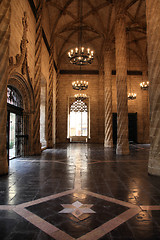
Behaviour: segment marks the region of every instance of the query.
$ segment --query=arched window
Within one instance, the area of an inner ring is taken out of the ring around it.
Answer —
[[[74,101],[70,107],[70,136],[86,136],[87,138],[88,132],[88,107],[86,103],[80,100],[76,100],[75,103]]]

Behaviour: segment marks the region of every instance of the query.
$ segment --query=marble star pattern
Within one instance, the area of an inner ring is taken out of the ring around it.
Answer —
[[[58,212],[61,213],[70,213],[74,216],[79,219],[79,217],[83,214],[88,214],[86,213],[91,214],[96,212],[94,211],[90,208],[94,205],[92,204],[82,204],[81,202],[77,201],[71,204],[61,204],[61,205],[64,209]]]

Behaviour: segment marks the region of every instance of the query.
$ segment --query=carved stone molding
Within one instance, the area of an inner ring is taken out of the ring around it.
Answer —
[[[9,59],[9,75],[17,68],[21,66],[23,63],[25,58],[27,46],[28,41],[27,38],[28,23],[27,22],[27,14],[28,13],[24,12],[24,17],[22,18],[23,30],[23,34],[20,46],[20,51],[21,53],[16,55],[15,57],[16,59],[16,63],[14,63],[13,57],[12,55]]]

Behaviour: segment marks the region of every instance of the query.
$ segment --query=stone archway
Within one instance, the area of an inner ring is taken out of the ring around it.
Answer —
[[[24,127],[23,134],[26,138],[24,145],[24,155],[32,155],[33,153],[33,116],[35,109],[35,105],[34,94],[31,82],[30,81],[25,79],[22,75],[16,72],[14,72],[9,76],[8,85],[8,86],[12,86],[18,90],[22,97],[23,101],[23,110],[24,108],[23,115],[23,125]]]

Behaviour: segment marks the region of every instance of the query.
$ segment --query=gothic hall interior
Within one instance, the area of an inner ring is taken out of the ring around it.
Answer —
[[[63,240],[77,239],[92,240],[101,239],[118,240],[156,240],[160,238],[160,88],[160,0],[28,0],[0,0],[0,7],[0,239],[9,240],[13,239],[42,240],[54,239]]]

